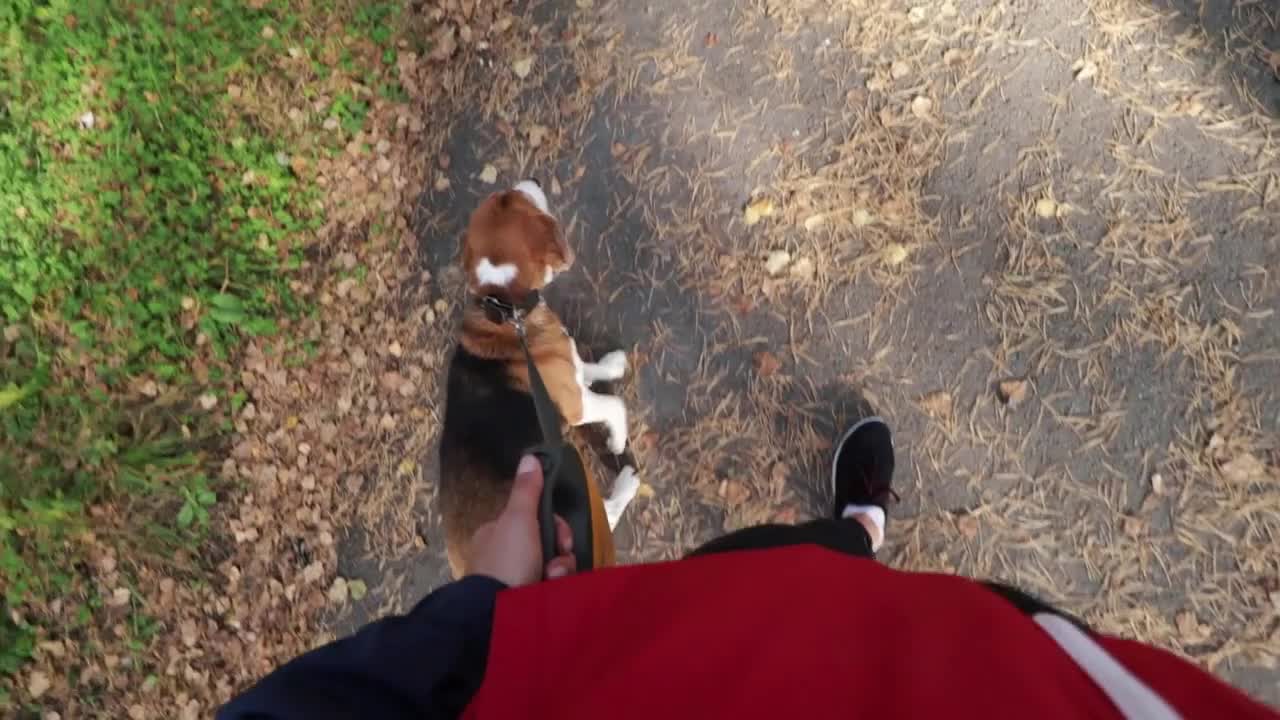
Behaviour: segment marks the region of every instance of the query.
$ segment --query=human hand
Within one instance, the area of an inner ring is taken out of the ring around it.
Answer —
[[[545,578],[550,579],[570,575],[576,571],[576,562],[572,552],[572,531],[564,520],[556,515],[557,556],[542,568],[542,549],[539,530],[538,509],[543,483],[542,465],[534,456],[526,455],[521,459],[506,507],[496,519],[479,527],[473,536],[471,545],[473,556],[469,574],[490,576],[512,587],[526,585]]]

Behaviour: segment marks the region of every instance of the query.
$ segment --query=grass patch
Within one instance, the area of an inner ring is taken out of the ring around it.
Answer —
[[[163,552],[196,541],[218,496],[205,468],[226,427],[192,400],[205,392],[228,408],[229,360],[247,336],[276,334],[278,321],[304,310],[288,286],[305,238],[318,224],[310,188],[295,177],[282,143],[240,111],[228,91],[229,78],[269,67],[280,52],[276,38],[291,27],[293,14],[285,4],[206,0],[159,3],[128,0],[11,0],[0,6],[0,327],[0,587],[0,674],[11,674],[30,653],[34,629],[23,609],[78,591],[79,533],[92,525],[87,509],[102,503],[122,504],[129,512],[129,532],[119,539],[123,556]],[[363,119],[361,103],[352,98],[342,109],[343,125]]]

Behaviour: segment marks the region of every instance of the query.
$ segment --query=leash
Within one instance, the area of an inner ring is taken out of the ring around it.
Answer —
[[[557,556],[555,516],[560,516],[571,527],[577,572],[591,570],[593,562],[593,529],[587,476],[577,449],[566,442],[561,431],[563,421],[538,371],[528,345],[525,318],[541,301],[540,293],[532,290],[522,304],[515,305],[490,295],[479,297],[479,304],[488,319],[496,324],[511,324],[515,329],[525,356],[530,382],[530,390],[543,441],[528,450],[542,465],[544,481],[539,504],[539,527],[544,565]]]

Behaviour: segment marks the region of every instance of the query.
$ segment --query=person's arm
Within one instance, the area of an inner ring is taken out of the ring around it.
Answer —
[[[452,718],[460,714],[480,686],[487,657],[492,616],[497,593],[507,585],[489,577],[471,576],[443,587],[425,598],[407,615],[386,618],[370,624],[356,634],[307,653],[281,667],[219,711],[219,720],[259,718]]]
[[[559,554],[543,567],[537,512],[543,481],[540,463],[530,456],[521,460],[505,510],[497,519],[478,528],[471,541],[472,560],[467,577],[443,587],[426,597],[407,615],[387,618],[367,625],[355,635],[311,651],[279,668],[219,711],[218,720],[370,718],[452,718],[460,715],[480,687],[486,664],[496,596],[500,590],[574,573],[571,528],[556,517]]]

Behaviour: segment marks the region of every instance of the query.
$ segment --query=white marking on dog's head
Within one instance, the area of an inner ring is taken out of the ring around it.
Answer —
[[[530,180],[525,180],[515,185],[513,189],[522,193],[543,213],[549,214],[549,205],[545,194],[536,181]]]
[[[516,265],[511,263],[506,263],[496,266],[485,257],[480,259],[475,268],[476,279],[479,286],[497,286],[506,287],[514,280],[518,272]]]

